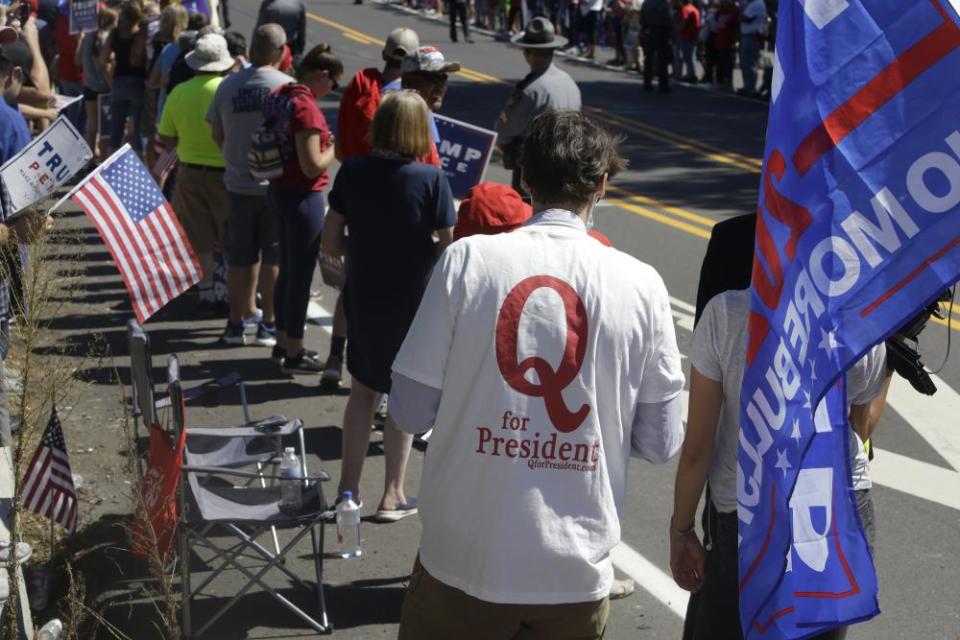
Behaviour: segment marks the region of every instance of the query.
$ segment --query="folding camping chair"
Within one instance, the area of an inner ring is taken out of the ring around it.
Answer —
[[[206,382],[182,393],[185,401],[208,397],[234,386],[238,387],[245,424],[237,431],[223,431],[232,427],[202,428],[189,430],[187,447],[197,456],[197,465],[240,468],[254,464],[259,472],[268,464],[279,461],[281,450],[277,450],[282,437],[292,435],[296,430],[284,416],[272,416],[258,422],[252,421],[247,400],[245,386],[237,373],[232,373]],[[158,411],[172,407],[171,397],[156,399],[152,371],[152,361],[149,334],[134,318],[127,322],[127,330],[131,364],[132,424],[132,438],[137,470],[142,480],[146,470],[149,438],[141,436],[141,432],[158,423]],[[168,380],[180,382],[179,362],[174,355],[168,358]],[[258,438],[244,438],[250,427],[258,430]],[[263,433],[272,433],[276,446],[270,447]],[[272,530],[275,551],[280,549],[276,531]],[[266,488],[266,479],[259,477],[260,488]]]
[[[154,390],[150,339],[145,329],[134,319],[130,319],[127,324],[128,347],[130,352],[131,371],[132,428],[131,439],[137,463],[136,468],[141,477],[145,468],[148,438],[144,432],[148,430],[150,425],[157,424],[157,411],[170,406],[170,398],[156,398]],[[232,372],[226,375],[194,387],[183,393],[186,401],[208,397],[232,387],[237,386],[245,423],[252,423],[247,401],[245,385],[237,372]],[[281,416],[275,416],[269,419],[286,421]]]
[[[296,420],[269,429],[267,434],[256,426],[198,430],[188,429],[180,398],[182,391],[176,376],[176,361],[172,356],[170,393],[175,439],[184,428],[188,434],[178,495],[181,518],[177,533],[180,556],[182,604],[182,628],[185,638],[201,637],[255,584],[321,634],[333,630],[328,620],[323,587],[324,511],[328,508],[320,482],[330,480],[324,471],[308,477],[302,421]],[[214,438],[225,437],[250,443],[258,439],[278,439],[280,434],[297,437],[304,481],[303,504],[295,514],[280,511],[280,485],[251,486],[252,480],[279,480],[278,476],[264,473],[259,466],[256,472],[205,464],[214,461],[205,454],[191,451],[191,440],[196,436]],[[248,582],[192,636],[191,601],[228,568],[236,569],[248,578]],[[267,583],[264,578],[273,568],[281,572],[297,585],[316,594],[320,616],[312,617]],[[286,557],[308,533],[310,535],[316,582],[313,588],[286,565]],[[208,550],[219,563],[197,587],[192,587],[189,554],[191,548]],[[256,540],[270,528],[297,530],[289,542],[273,553]],[[216,529],[232,536],[229,543],[219,544],[210,535]],[[249,553],[264,564],[248,567]],[[247,483],[240,486],[233,483],[237,478]]]

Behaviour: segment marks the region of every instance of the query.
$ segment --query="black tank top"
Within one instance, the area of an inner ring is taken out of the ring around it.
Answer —
[[[114,31],[111,40],[111,46],[115,56],[115,77],[135,77],[146,78],[146,68],[142,64],[139,66],[134,66],[131,61],[132,57],[133,45],[135,36],[133,35],[126,37],[121,36],[118,31]]]

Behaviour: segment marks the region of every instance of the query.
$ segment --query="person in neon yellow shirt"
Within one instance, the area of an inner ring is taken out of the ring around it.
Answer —
[[[196,74],[193,78],[176,86],[167,98],[157,131],[160,142],[169,147],[176,147],[179,163],[172,205],[203,267],[203,277],[198,287],[200,303],[204,305],[213,304],[214,296],[212,282],[214,269],[213,252],[223,244],[224,212],[226,208],[226,191],[223,183],[224,161],[220,150],[213,139],[211,127],[204,119],[223,76],[234,64],[223,35],[208,34],[199,38],[193,51],[186,55],[185,61]]]

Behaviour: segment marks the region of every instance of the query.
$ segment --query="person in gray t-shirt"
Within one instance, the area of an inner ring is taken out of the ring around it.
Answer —
[[[263,122],[262,108],[264,101],[274,89],[293,80],[278,70],[286,40],[285,32],[278,24],[263,24],[255,30],[250,50],[251,66],[225,78],[218,88],[206,117],[212,128],[213,138],[221,148],[225,164],[224,181],[228,198],[227,223],[225,229],[225,248],[229,264],[227,281],[230,300],[230,316],[220,343],[228,345],[245,345],[244,325],[258,320],[256,344],[273,347],[276,343],[273,304],[273,290],[278,274],[278,240],[275,214],[266,195],[268,183],[253,178],[249,171],[247,158],[251,135]],[[262,298],[262,317],[258,317],[254,299],[259,286]]]

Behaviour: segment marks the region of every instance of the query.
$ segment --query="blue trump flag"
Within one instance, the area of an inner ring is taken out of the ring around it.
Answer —
[[[800,638],[877,615],[877,580],[852,493],[844,371],[960,277],[960,87],[960,0],[784,0],[780,2],[776,60],[759,205],[746,368],[742,387],[738,490],[741,625],[746,638]]]

